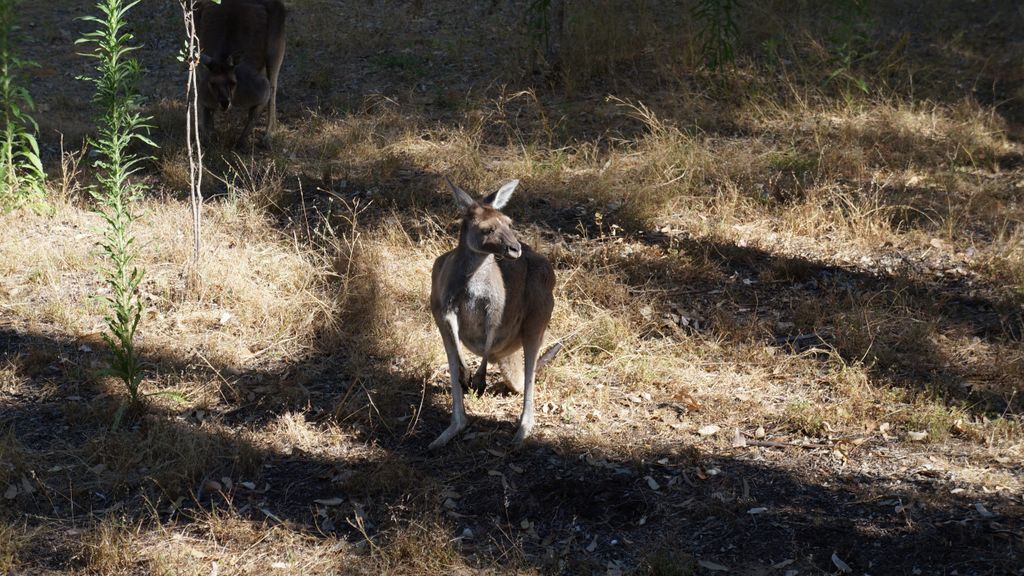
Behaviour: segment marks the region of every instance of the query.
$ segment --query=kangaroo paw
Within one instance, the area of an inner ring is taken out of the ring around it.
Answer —
[[[454,422],[428,446],[428,450],[434,450],[443,447],[465,427],[465,422],[459,423]]]
[[[486,388],[486,374],[478,373],[473,376],[471,383],[471,387],[474,392],[478,395],[482,395]]]
[[[515,448],[521,448],[524,444],[525,440],[530,436],[533,428],[533,422],[531,418],[529,421],[522,421],[513,439],[512,443]]]

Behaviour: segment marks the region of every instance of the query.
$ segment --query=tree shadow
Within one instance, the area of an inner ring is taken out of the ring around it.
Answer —
[[[541,415],[539,434],[521,452],[508,449],[515,423],[477,414],[464,434],[436,454],[425,451],[426,443],[448,423],[447,400],[433,397],[436,382],[420,382],[394,370],[385,359],[363,362],[358,383],[321,378],[309,385],[304,411],[313,423],[344,422],[339,404],[374,414],[356,425],[358,450],[258,444],[217,422],[244,423],[249,429],[268,430],[268,406],[257,403],[233,408],[203,421],[160,408],[115,434],[106,429],[112,399],[88,400],[102,416],[86,420],[69,407],[90,391],[75,370],[92,356],[70,340],[4,329],[0,333],[0,354],[26,382],[17,395],[4,394],[0,414],[21,448],[12,477],[30,475],[36,493],[16,496],[0,514],[8,519],[23,517],[30,528],[55,532],[37,543],[26,568],[60,570],[80,567],[79,539],[57,536],[69,527],[87,531],[112,514],[127,514],[143,523],[186,524],[205,511],[225,508],[255,523],[279,524],[315,538],[342,537],[357,546],[368,537],[377,556],[403,531],[417,525],[447,532],[461,562],[478,567],[506,564],[551,573],[580,573],[669,561],[679,569],[695,570],[698,559],[726,565],[742,573],[758,573],[780,563],[815,573],[831,573],[833,553],[855,569],[880,574],[932,573],[1003,574],[1018,569],[1024,552],[1024,505],[1004,494],[974,492],[953,475],[925,465],[868,470],[851,465],[838,474],[818,465],[826,453],[797,449],[786,464],[756,448],[716,450],[698,445],[690,436],[659,439],[626,457],[604,454],[601,449],[553,432],[558,420]],[[413,426],[400,402],[371,402],[386,386],[424,399]],[[163,370],[182,369],[182,361],[169,355],[147,358]],[[235,477],[235,486],[213,490],[205,480]],[[137,457],[149,441],[166,448]],[[356,404],[350,400],[354,385],[367,396]],[[272,380],[283,375],[252,373],[244,376]],[[122,462],[117,455],[127,450],[137,455]],[[316,500],[338,499],[331,506],[316,504]],[[509,550],[517,550],[515,560],[502,559]],[[197,466],[182,460],[198,456]]]
[[[564,197],[546,181],[525,184],[508,212],[519,221],[535,222],[534,231],[554,243],[580,243],[584,250],[598,249],[622,239],[651,248],[654,254],[603,255],[601,260],[628,290],[655,293],[656,315],[669,314],[674,309],[685,309],[704,321],[702,331],[739,342],[753,335],[765,344],[798,356],[813,348],[836,353],[847,365],[865,365],[878,387],[893,385],[918,394],[932,395],[970,415],[989,418],[1020,415],[1023,406],[1015,376],[1024,368],[1024,358],[1019,354],[1024,336],[1024,311],[1019,298],[952,263],[939,269],[894,250],[863,263],[833,264],[710,239],[694,238],[682,231],[658,232],[640,216],[617,237],[607,237],[607,223],[597,222],[597,207]],[[362,233],[400,226],[415,242],[436,234],[435,221],[448,222],[447,231],[455,238],[457,211],[452,207],[442,176],[406,156],[379,159],[336,178],[286,177],[290,204],[281,205],[277,224],[284,230],[315,229],[325,221],[336,233],[346,231],[353,201],[369,207],[358,216]],[[681,325],[683,339],[694,327]],[[320,241],[306,233],[304,240],[312,244]],[[343,324],[357,327],[363,323],[355,319]]]
[[[934,393],[964,407],[965,412],[992,417],[1021,413],[1022,404],[1015,394],[1018,384],[1012,375],[1020,369],[1022,358],[1015,354],[1024,339],[1024,313],[1019,299],[978,279],[954,271],[937,277],[933,271],[893,257],[892,262],[870,262],[866,268],[823,263],[806,258],[773,254],[758,248],[653,232],[638,236],[638,240],[681,254],[683,258],[662,258],[646,263],[632,283],[686,294],[663,299],[666,310],[685,298],[685,306],[704,318],[714,318],[716,311],[732,315],[732,321],[757,326],[766,344],[797,354],[817,346],[838,353],[847,364],[864,364],[877,381],[924,393]],[[954,346],[942,340],[956,338],[993,347],[987,364],[949,357]],[[718,270],[714,281],[694,277],[693,262]],[[728,336],[728,326],[721,333],[711,326],[715,333]],[[740,331],[741,338],[751,332],[747,329]]]

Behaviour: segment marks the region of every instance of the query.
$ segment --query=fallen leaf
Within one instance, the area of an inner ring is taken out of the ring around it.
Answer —
[[[792,564],[796,560],[790,559],[786,559],[775,564],[770,567],[773,569],[780,569]]]
[[[975,503],[975,507],[978,512],[981,516],[986,518],[990,518],[994,516],[994,514],[988,510],[981,502]]]
[[[673,400],[684,404],[688,410],[696,412],[701,410],[702,406],[699,401],[694,398],[689,392],[682,390],[673,395]]]
[[[754,433],[755,438],[760,439],[764,438],[766,436],[766,432],[763,426],[758,426]]]
[[[251,491],[253,491],[257,488],[254,482],[240,482],[239,485]]]
[[[710,424],[712,425],[707,425],[699,429],[697,433],[702,436],[710,436],[718,433],[721,429],[718,425]]]
[[[768,509],[765,507],[755,507],[747,511],[748,514],[752,515],[756,515],[761,514],[767,512]]]
[[[838,557],[835,552],[831,557],[832,562],[841,572],[846,573],[852,573],[853,571],[851,567]]]
[[[284,522],[282,519],[271,512],[266,508],[260,508],[259,510],[270,519],[274,520],[279,523],[284,524]]]
[[[727,572],[730,570],[727,567],[717,563],[705,560],[699,560],[698,563],[700,566],[708,570],[719,572]]]
[[[645,477],[648,485],[651,489],[656,491],[660,489],[660,485],[654,478],[650,476]]]
[[[925,431],[908,431],[907,434],[908,437],[911,441],[918,442],[925,440],[929,434]]]
[[[19,492],[17,485],[13,484],[7,488],[4,494],[4,498],[8,500],[12,500],[12,499],[16,498]]]
[[[743,447],[747,446],[747,442],[745,437],[740,430],[736,427],[732,441],[732,447],[737,448]]]
[[[233,317],[231,313],[227,311],[226,311],[220,316],[219,321],[219,325],[224,325],[228,323],[232,318]]]
[[[204,489],[211,492],[220,492],[224,489],[221,483],[211,479],[209,479],[204,482]]]
[[[591,553],[596,550],[598,541],[598,537],[596,536],[595,536],[588,546],[584,549],[589,553]]]
[[[341,497],[331,497],[333,498],[321,499],[315,499],[314,502],[325,506],[337,506],[343,503],[344,499]]]

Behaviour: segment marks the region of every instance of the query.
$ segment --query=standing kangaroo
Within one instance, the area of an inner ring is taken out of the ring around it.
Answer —
[[[269,105],[267,127],[263,142],[268,145],[276,124],[276,101],[278,77],[283,60],[285,47],[284,25],[286,12],[282,0],[223,0],[218,4],[208,0],[198,5],[195,15],[201,54],[198,81],[199,98],[202,107],[201,122],[201,133],[207,136],[213,128],[213,113],[217,109],[227,112],[233,105],[248,110],[248,119],[234,146],[242,145],[248,136],[255,118]]]
[[[521,445],[534,426],[534,382],[539,352],[553,309],[554,270],[548,260],[517,240],[509,218],[499,210],[507,204],[519,182],[514,180],[478,201],[448,180],[457,205],[464,210],[458,246],[435,260],[432,271],[431,310],[443,340],[451,376],[453,410],[450,425],[428,448],[435,449],[445,445],[467,425],[467,418],[463,401],[463,388],[471,384],[478,393],[484,391],[487,362],[496,362],[501,369],[511,390],[524,393],[524,405],[514,443]],[[459,341],[483,360],[470,382],[467,367],[460,354]]]

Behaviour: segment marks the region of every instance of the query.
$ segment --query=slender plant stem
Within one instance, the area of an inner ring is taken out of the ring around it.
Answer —
[[[109,311],[106,320],[108,331],[102,335],[114,355],[107,374],[124,382],[128,397],[115,414],[113,428],[117,428],[128,404],[137,405],[141,399],[140,388],[143,377],[143,363],[135,346],[135,337],[144,307],[138,293],[145,272],[135,265],[136,249],[131,227],[133,220],[132,201],[145,190],[144,185],[131,179],[147,158],[138,156],[130,150],[135,142],[155,146],[145,135],[149,128],[148,119],[138,114],[139,100],[135,87],[140,71],[138,61],[131,57],[133,35],[125,30],[127,13],[138,1],[100,0],[97,5],[101,16],[88,16],[83,19],[97,25],[97,29],[84,35],[77,43],[93,45],[93,51],[86,55],[96,59],[95,76],[83,78],[97,86],[94,100],[100,109],[98,136],[92,142],[100,156],[95,162],[98,184],[89,190],[96,202],[96,210],[107,224],[99,243],[109,261],[103,272],[110,295],[102,298],[108,305]]]
[[[190,189],[190,196],[193,230],[193,255],[191,263],[193,274],[198,274],[201,250],[202,199],[203,157],[200,136],[200,118],[197,71],[200,60],[200,52],[195,21],[196,0],[180,0],[186,35],[186,60],[188,67],[188,77],[186,87],[186,140],[189,159]]]

